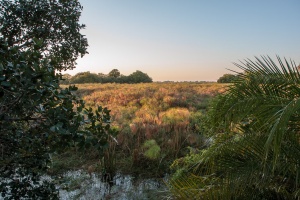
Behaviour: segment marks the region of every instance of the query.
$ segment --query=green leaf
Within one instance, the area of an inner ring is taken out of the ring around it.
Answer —
[[[8,62],[7,65],[9,68],[12,68],[13,66],[12,62]]]
[[[11,83],[6,81],[2,81],[1,84],[2,86],[9,87],[11,86]]]

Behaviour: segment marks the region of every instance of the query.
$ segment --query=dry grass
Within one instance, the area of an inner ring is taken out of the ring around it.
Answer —
[[[145,141],[154,139],[164,153],[164,158],[173,159],[183,153],[186,146],[200,144],[197,140],[201,137],[197,137],[200,133],[191,128],[190,123],[195,112],[204,111],[207,107],[209,100],[216,95],[226,91],[226,84],[210,83],[145,83],[143,84],[82,84],[76,85],[79,89],[77,93],[86,102],[87,106],[94,107],[98,105],[109,108],[111,112],[113,126],[117,127],[119,131],[117,140],[119,144],[115,149],[123,156],[132,158],[132,163],[140,164],[139,160],[144,159],[142,146]]]

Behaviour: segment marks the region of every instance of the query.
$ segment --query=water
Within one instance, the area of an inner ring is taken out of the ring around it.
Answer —
[[[108,199],[121,200],[130,200],[157,199],[170,199],[170,194],[164,182],[167,179],[151,179],[135,180],[133,176],[128,175],[116,174],[110,182],[105,182],[101,180],[101,176],[96,174],[88,175],[86,172],[79,170],[75,171],[69,171],[60,178],[61,182],[58,186],[60,189],[60,199],[65,200],[73,199],[84,200],[90,200],[99,199],[104,200]]]
[[[105,178],[108,180],[103,180],[103,177],[97,174],[92,174],[90,175],[84,171],[80,170],[74,171],[69,171],[65,173],[60,177],[43,176],[42,180],[54,181],[56,185],[59,190],[59,196],[61,200],[109,200],[107,199],[116,200],[145,200],[150,199],[157,200],[157,199],[164,200],[171,199],[171,196],[165,184],[167,180],[167,176],[163,179],[136,179],[130,175],[125,175],[118,173],[113,177]],[[0,195],[0,200],[4,199]]]

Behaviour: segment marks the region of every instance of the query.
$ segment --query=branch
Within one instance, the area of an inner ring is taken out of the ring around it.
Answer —
[[[5,118],[2,120],[7,121],[36,121],[41,120],[45,120],[48,118],[42,117],[25,117],[23,118]]]

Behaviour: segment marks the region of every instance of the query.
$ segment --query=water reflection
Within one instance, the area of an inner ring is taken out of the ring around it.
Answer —
[[[60,189],[60,199],[66,200],[73,199],[87,200],[98,199],[130,200],[139,199],[139,200],[146,199],[170,199],[169,194],[163,180],[153,179],[135,180],[132,176],[128,175],[123,175],[119,173],[114,176],[111,181],[103,182],[102,177],[96,174],[92,174],[90,177],[85,171],[77,170],[79,171],[70,171],[64,174],[60,179],[61,180],[58,185]]]

